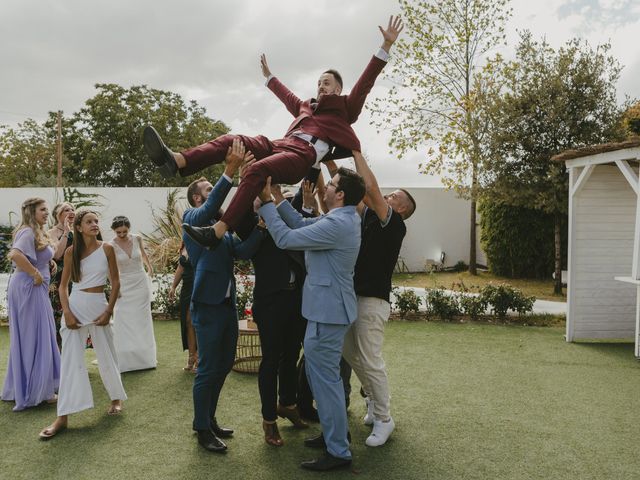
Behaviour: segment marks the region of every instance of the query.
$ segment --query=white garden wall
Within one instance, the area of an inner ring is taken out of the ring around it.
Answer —
[[[458,198],[453,192],[438,188],[413,188],[407,189],[415,199],[417,204],[417,211],[407,222],[407,235],[400,253],[409,271],[424,271],[425,259],[439,260],[441,250],[446,252],[445,264],[451,266],[461,259],[468,264],[469,254],[469,202]],[[125,215],[130,218],[133,232],[151,233],[153,229],[151,207],[157,210],[165,206],[168,188],[78,188],[80,192],[100,194],[103,206],[96,209],[100,212],[104,239],[110,240],[113,236],[109,226],[112,218],[117,215]],[[19,220],[20,205],[24,199],[33,196],[41,196],[50,203],[50,210],[62,197],[62,192],[53,188],[14,188],[0,190],[0,224],[16,224]],[[487,264],[484,255],[478,247],[478,263]],[[391,192],[396,188],[383,188],[383,193]],[[182,189],[183,199],[186,192],[186,187]]]

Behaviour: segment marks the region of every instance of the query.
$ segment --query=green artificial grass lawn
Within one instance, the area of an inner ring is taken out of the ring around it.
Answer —
[[[357,393],[358,383],[354,376],[350,423],[354,461],[352,470],[331,473],[330,478],[425,479],[628,479],[640,477],[637,430],[640,423],[640,369],[631,344],[566,344],[560,328],[549,328],[413,322],[391,322],[387,328],[385,352],[392,394],[392,411],[397,427],[388,444],[376,449],[363,446],[370,429],[360,422],[366,408]],[[38,440],[37,433],[55,418],[55,407],[45,405],[14,414],[11,403],[0,402],[0,477],[4,479],[125,479],[205,478],[224,479],[279,479],[320,478],[322,474],[300,470],[298,462],[314,457],[317,452],[303,447],[302,440],[319,430],[316,423],[307,431],[296,431],[285,421],[278,421],[286,445],[278,449],[264,444],[256,375],[231,372],[222,392],[218,415],[221,424],[237,429],[226,455],[208,453],[198,446],[192,431],[191,375],[181,370],[187,355],[180,350],[179,325],[174,321],[155,321],[159,364],[156,370],[123,374],[128,397],[123,415],[112,418],[105,413],[108,402],[95,365],[89,366],[96,408],[70,416],[69,429],[46,443]],[[4,379],[9,329],[0,327],[0,370]],[[95,358],[90,350],[86,360]]]

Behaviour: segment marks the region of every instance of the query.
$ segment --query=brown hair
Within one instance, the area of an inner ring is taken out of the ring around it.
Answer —
[[[407,212],[403,216],[403,220],[407,219],[415,212],[416,208],[416,203],[414,199],[410,193],[406,190],[402,188],[398,189],[403,192],[406,196],[410,203],[410,206]]]
[[[196,207],[193,200],[193,196],[196,194],[201,194],[198,187],[199,183],[208,181],[208,179],[204,177],[200,177],[189,184],[187,191],[187,198],[188,202],[192,207]]]
[[[77,212],[75,217],[73,226],[74,228],[74,240],[72,248],[72,257],[71,280],[72,282],[76,283],[80,282],[82,274],[81,269],[81,263],[82,255],[86,248],[83,237],[80,233],[78,229],[85,215],[90,213],[99,217],[98,213],[94,211],[86,209],[84,209]],[[98,240],[102,240],[101,232],[97,236]]]

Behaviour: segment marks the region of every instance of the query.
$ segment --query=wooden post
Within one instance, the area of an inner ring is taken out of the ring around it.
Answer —
[[[57,179],[56,184],[57,188],[62,187],[62,141],[61,137],[62,133],[62,128],[61,124],[62,116],[62,111],[59,110],[57,113]]]

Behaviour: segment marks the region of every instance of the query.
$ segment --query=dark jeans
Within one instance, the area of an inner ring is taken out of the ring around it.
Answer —
[[[209,428],[211,419],[215,417],[219,396],[225,380],[233,365],[235,357],[238,335],[238,325],[236,307],[230,303],[211,305],[193,302],[191,307],[192,317],[192,323],[195,330],[198,347],[199,363],[193,387],[194,415],[194,429],[199,430],[205,430]]]
[[[284,406],[289,406],[297,403],[297,371],[296,366],[302,345],[307,321],[301,316],[301,292],[299,288],[294,290],[282,290],[266,296],[254,299],[252,307],[254,319],[258,326],[262,352],[262,359],[260,364],[258,382],[264,420],[273,421],[277,418],[276,410],[278,401]]]

